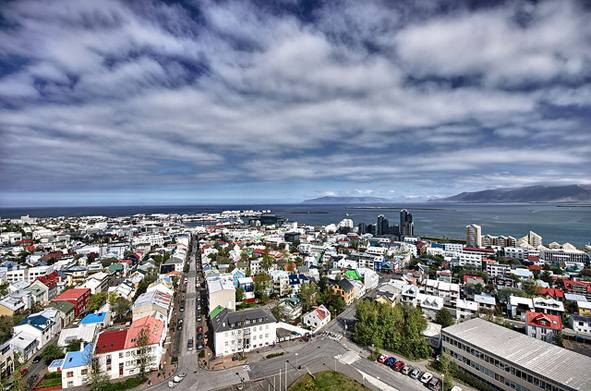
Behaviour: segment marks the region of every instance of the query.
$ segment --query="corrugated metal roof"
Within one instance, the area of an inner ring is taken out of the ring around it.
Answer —
[[[476,347],[523,368],[539,374],[558,383],[583,391],[591,390],[591,358],[508,329],[490,322],[477,318],[466,322],[448,327],[443,329],[443,333],[460,339]]]

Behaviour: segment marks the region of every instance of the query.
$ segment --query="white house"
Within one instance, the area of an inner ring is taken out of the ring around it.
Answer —
[[[301,321],[303,325],[308,326],[313,328],[314,332],[318,330],[323,327],[331,321],[331,316],[330,312],[322,305],[318,306],[314,306],[312,310],[301,317]]]
[[[276,335],[277,321],[268,309],[257,306],[246,310],[235,312],[226,308],[221,311],[211,320],[213,331],[213,339],[214,349],[216,356],[220,356],[242,352],[247,352],[262,347],[273,345],[276,339]]]
[[[68,388],[82,386],[86,384],[88,379],[89,364],[91,363],[93,354],[94,344],[88,344],[79,351],[71,352],[67,353],[63,361],[63,365],[61,369],[62,379],[62,388]]]

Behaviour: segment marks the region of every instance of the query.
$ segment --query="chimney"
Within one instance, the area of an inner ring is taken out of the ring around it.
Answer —
[[[84,349],[84,341],[81,341],[80,346],[80,351],[83,351]]]

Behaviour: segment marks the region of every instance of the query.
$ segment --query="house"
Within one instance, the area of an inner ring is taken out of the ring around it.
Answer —
[[[209,309],[214,308],[220,305],[231,310],[236,310],[236,299],[235,288],[233,284],[233,279],[222,277],[218,275],[211,275],[207,277],[207,285]]]
[[[548,314],[557,315],[562,317],[565,312],[564,306],[562,302],[552,299],[546,299],[538,297],[532,299],[534,310],[535,312],[539,312]]]
[[[341,279],[332,285],[334,292],[343,298],[345,305],[349,305],[355,300],[356,296],[355,291],[355,287],[349,280],[345,279]]]
[[[444,307],[444,298],[437,296],[430,295],[421,293],[418,293],[416,297],[416,305],[422,309],[424,315],[430,317],[431,319],[435,319],[437,312]]]
[[[471,301],[464,299],[458,299],[456,305],[456,318],[457,322],[463,322],[467,320],[471,319],[477,314],[479,307],[478,303],[475,301]]]
[[[575,302],[577,303],[577,309],[579,314],[585,316],[591,316],[591,302],[578,300],[580,301]]]
[[[393,307],[397,304],[401,302],[402,298],[402,290],[398,288],[388,284],[383,284],[385,285],[380,286],[376,293],[375,300],[378,302],[387,304]]]
[[[48,304],[46,308],[52,308],[58,311],[62,320],[62,328],[66,327],[74,320],[75,316],[75,305],[67,301],[61,301],[59,302],[52,302]]]
[[[89,314],[82,319],[79,325],[82,326],[93,325],[97,325],[101,329],[108,327],[111,323],[111,316],[110,312],[99,312],[97,313],[93,313]]]
[[[16,311],[24,310],[28,307],[20,300],[16,298],[9,296],[0,299],[0,316],[7,316],[12,317]]]
[[[91,294],[90,289],[86,288],[78,288],[76,289],[70,289],[65,291],[52,300],[52,302],[67,301],[75,305],[75,315],[77,316],[85,312],[88,308],[89,299]]]
[[[20,362],[26,362],[33,356],[37,350],[38,342],[36,337],[23,331],[17,333],[7,342],[14,350],[20,354]]]
[[[10,376],[14,369],[14,350],[8,342],[0,346],[0,374],[2,379],[6,378]]]
[[[143,294],[138,297],[131,308],[133,316],[132,315],[133,322],[146,316],[154,316],[155,313],[160,313],[167,326],[172,315],[172,296],[162,291],[156,289],[151,291],[150,291]]]
[[[539,293],[540,295],[545,297],[548,299],[553,299],[563,301],[564,299],[564,294],[562,290],[558,288],[543,288]]]
[[[535,312],[527,311],[526,314],[526,334],[531,337],[536,338],[551,343],[554,341],[557,332],[563,330],[562,319],[560,316]]]
[[[533,311],[534,309],[533,303],[531,299],[527,298],[519,297],[515,296],[511,296],[509,301],[507,304],[507,309],[508,315],[513,318],[517,318],[525,320],[527,310],[528,311]]]
[[[99,327],[96,323],[91,325],[84,325],[73,328],[63,329],[60,333],[57,343],[58,347],[65,348],[70,343],[75,340],[81,340],[87,343],[93,342],[98,334],[99,332]]]
[[[37,277],[30,286],[39,286],[44,290],[44,294],[43,301],[49,301],[53,300],[62,289],[65,283],[62,279],[59,274],[55,272],[55,271],[45,276]]]
[[[474,302],[478,303],[479,310],[495,310],[496,306],[496,301],[495,297],[492,296],[475,294],[474,297]]]
[[[424,286],[426,294],[431,295],[438,296],[444,299],[444,304],[454,306],[456,302],[460,296],[460,288],[458,284],[445,282],[436,280],[426,279]]]
[[[569,323],[573,329],[577,333],[588,333],[591,337],[591,316],[586,316],[574,314],[571,314],[569,318]]]
[[[213,343],[216,356],[222,356],[242,352],[247,352],[261,347],[273,345],[276,339],[276,333],[277,321],[268,309],[257,306],[257,307],[235,312],[225,308],[218,313],[211,321],[213,332]]]
[[[105,292],[108,290],[109,282],[109,275],[103,272],[99,272],[89,276],[81,287],[85,288],[89,288],[91,290],[91,294],[97,294],[95,293]]]
[[[281,308],[281,311],[286,320],[292,321],[296,319],[301,316],[302,312],[302,304],[300,298],[296,296],[294,296],[283,300],[278,304]]]
[[[315,332],[329,323],[331,319],[331,312],[322,305],[318,306],[314,306],[311,311],[303,315],[301,319],[301,323],[306,326],[312,327]]]
[[[21,332],[25,332],[28,334],[33,336],[38,341],[37,350],[40,350],[44,346],[56,335],[61,331],[61,327],[62,319],[57,310],[49,308],[37,313],[33,314],[26,318],[13,328],[14,333],[17,334]]]
[[[575,281],[565,280],[563,281],[564,287],[564,293],[579,295],[585,296],[588,301],[591,301],[591,282]]]
[[[62,389],[86,385],[88,375],[89,367],[92,361],[93,355],[94,344],[90,343],[83,347],[80,351],[68,352],[64,358],[61,370],[62,380]]]
[[[98,338],[97,343],[96,355],[102,372],[106,373],[110,379],[116,379],[122,377],[138,374],[140,370],[138,359],[138,339],[144,329],[149,331],[147,335],[148,339],[145,347],[148,351],[151,358],[146,368],[147,371],[158,369],[163,351],[163,342],[166,335],[164,323],[150,316],[146,316],[133,322],[128,330],[121,330],[109,331],[101,333]]]

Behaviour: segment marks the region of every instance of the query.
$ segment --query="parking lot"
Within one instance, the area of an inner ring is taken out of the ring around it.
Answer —
[[[587,356],[591,358],[591,345],[573,341],[567,340],[566,337],[563,341],[564,347],[568,349]]]

